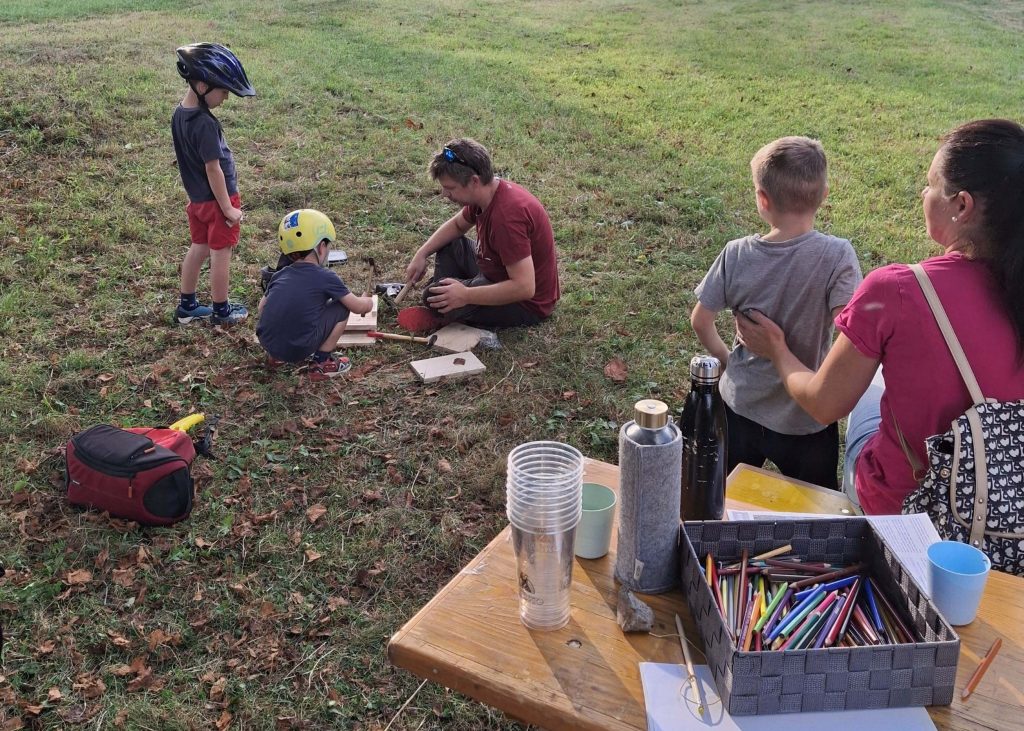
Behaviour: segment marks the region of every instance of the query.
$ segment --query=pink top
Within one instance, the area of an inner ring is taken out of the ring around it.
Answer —
[[[971,405],[970,397],[912,270],[903,264],[885,266],[870,273],[836,320],[837,327],[865,356],[881,359],[885,388],[881,401],[881,429],[867,441],[859,457],[856,472],[856,493],[867,514],[899,514],[903,500],[918,484],[897,435],[896,424],[921,465],[926,465],[925,438],[948,431],[952,422]],[[921,262],[935,288],[986,398],[1004,401],[1024,399],[1024,369],[1017,359],[1016,336],[1001,304],[996,298],[994,284],[986,265],[953,252]]]

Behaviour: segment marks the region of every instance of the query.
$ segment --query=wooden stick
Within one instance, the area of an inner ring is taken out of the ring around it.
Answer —
[[[991,664],[1002,645],[1001,638],[997,638],[993,643],[976,670],[969,680],[961,696],[962,701],[967,699],[974,691]]]
[[[366,333],[368,337],[396,341],[416,343],[431,345],[436,338],[432,336],[429,338],[409,335],[381,332],[371,330]]]
[[[688,649],[688,645],[682,623],[678,614],[675,614],[675,621],[683,654],[690,685],[695,697],[695,701],[697,705],[698,714],[702,717],[704,713],[704,709],[702,704],[690,654]]]

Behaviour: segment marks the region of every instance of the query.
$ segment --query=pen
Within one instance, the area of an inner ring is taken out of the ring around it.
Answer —
[[[687,671],[689,683],[694,694],[694,700],[697,704],[698,715],[703,716],[704,710],[701,700],[693,667],[683,626],[680,617],[676,613],[675,621]]]
[[[994,642],[969,680],[961,696],[962,701],[967,699],[974,691],[994,659],[1000,648],[1002,643],[999,637]]]

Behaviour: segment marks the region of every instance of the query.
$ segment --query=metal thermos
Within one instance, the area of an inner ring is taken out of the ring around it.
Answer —
[[[680,504],[680,519],[685,520],[721,520],[724,514],[725,484],[727,461],[727,427],[725,406],[718,389],[721,365],[718,359],[708,355],[699,355],[690,360],[691,389],[684,404],[680,420],[680,428],[682,435],[682,458]]]
[[[678,516],[682,440],[678,427],[670,421],[666,403],[648,398],[635,404],[634,420],[622,425],[619,438],[620,500],[615,578],[630,590],[643,593],[657,593],[667,591],[680,582],[678,547],[679,525]]]

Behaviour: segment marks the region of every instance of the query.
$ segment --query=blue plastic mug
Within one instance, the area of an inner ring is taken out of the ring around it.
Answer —
[[[980,603],[991,566],[989,558],[980,550],[968,544],[954,541],[941,541],[928,546],[929,572],[933,602],[948,622],[952,625],[965,625],[974,620]]]

